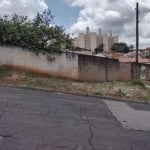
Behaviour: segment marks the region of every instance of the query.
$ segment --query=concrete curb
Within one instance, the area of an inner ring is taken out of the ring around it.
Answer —
[[[105,100],[117,101],[122,102],[134,103],[141,104],[145,104],[150,105],[150,102],[149,102],[145,100],[142,100],[140,103],[138,99],[131,99],[119,97],[112,97],[108,96],[96,95],[88,94],[84,94],[69,92],[51,90],[44,89],[33,87],[22,86],[10,84],[1,84],[0,82],[0,86],[7,87],[11,87],[23,89],[29,90],[40,91],[51,93],[55,93],[58,94],[58,93],[71,95],[78,96],[88,97],[100,99]]]
[[[140,101],[137,99],[132,99],[124,98],[116,97],[104,96],[100,96],[90,95],[90,97],[96,98],[100,98],[106,100],[116,101],[123,102],[134,103],[141,104],[145,104],[150,105],[150,102],[149,102],[145,100]]]

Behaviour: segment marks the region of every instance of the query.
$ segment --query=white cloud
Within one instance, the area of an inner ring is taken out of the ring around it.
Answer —
[[[37,12],[41,12],[45,9],[48,8],[48,7],[45,2],[44,0],[0,0],[0,14],[2,15],[7,14],[11,14],[15,13],[21,15],[26,15],[30,17],[31,18],[37,14]]]
[[[102,29],[105,34],[112,30],[114,34],[118,34],[120,36],[120,40],[129,44],[135,44],[135,9],[137,0],[124,0],[126,1],[118,0],[69,0],[65,0],[70,6],[75,7],[81,7],[81,10],[77,19],[76,23],[73,24],[68,31],[69,32],[74,33],[78,33],[85,30],[85,27],[88,26],[94,31],[98,30],[98,28],[102,28]],[[150,35],[150,30],[149,25],[150,21],[150,9],[149,0],[138,0],[139,4],[140,12],[140,34],[140,45],[141,47],[146,46],[150,46],[150,39],[149,41]]]

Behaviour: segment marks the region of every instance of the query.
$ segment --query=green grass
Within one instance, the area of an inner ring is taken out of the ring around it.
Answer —
[[[0,78],[4,78],[4,77],[8,76],[8,71],[2,70],[0,70]]]
[[[150,88],[146,87],[147,92],[147,96],[144,98],[148,101],[150,101]]]
[[[26,77],[27,76],[30,78],[36,78],[41,76],[39,75],[38,74],[33,72],[28,72],[30,73],[26,73]]]
[[[47,82],[45,82],[42,80],[36,80],[34,84],[34,86],[47,86]]]
[[[98,90],[96,90],[92,92],[92,94],[97,95],[102,95],[102,91]]]
[[[147,95],[146,94],[145,99],[146,101],[150,101],[150,88],[149,87],[145,87],[147,86],[143,83],[145,82],[141,80],[135,80],[130,83],[133,85],[137,85],[141,86],[145,91],[146,89]]]
[[[146,88],[144,82],[143,81],[138,79],[139,80],[135,80],[130,83],[133,85],[138,85],[144,88],[145,89]]]

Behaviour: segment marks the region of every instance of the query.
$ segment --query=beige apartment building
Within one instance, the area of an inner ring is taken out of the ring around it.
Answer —
[[[111,47],[114,43],[118,43],[119,41],[119,37],[117,36],[113,36],[112,34],[112,30],[109,35],[110,36],[106,35],[102,35],[102,31],[100,28],[98,34],[95,32],[90,32],[90,31],[89,27],[86,27],[86,33],[79,33],[79,36],[78,37],[74,39],[74,45],[75,47],[79,47],[84,49],[89,50],[93,52],[95,51],[95,47],[96,49],[100,44],[104,44],[104,51],[107,52],[111,51]]]

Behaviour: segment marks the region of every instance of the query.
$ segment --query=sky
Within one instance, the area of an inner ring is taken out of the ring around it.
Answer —
[[[89,26],[91,31],[97,31],[101,27],[103,34],[108,34],[111,29],[114,35],[119,35],[120,42],[125,42],[130,45],[131,44],[135,44],[135,10],[136,2],[138,1],[140,10],[139,18],[140,24],[140,47],[142,48],[146,47],[150,47],[150,8],[149,4],[150,0],[125,0],[126,1],[120,0],[0,0],[0,15],[6,14],[10,14],[15,13],[22,15],[28,15],[31,19],[35,16],[37,12],[41,12],[45,9],[49,8],[52,12],[55,17],[54,20],[56,24],[64,27],[66,32],[71,33],[77,34],[80,32],[85,32],[86,26]]]

